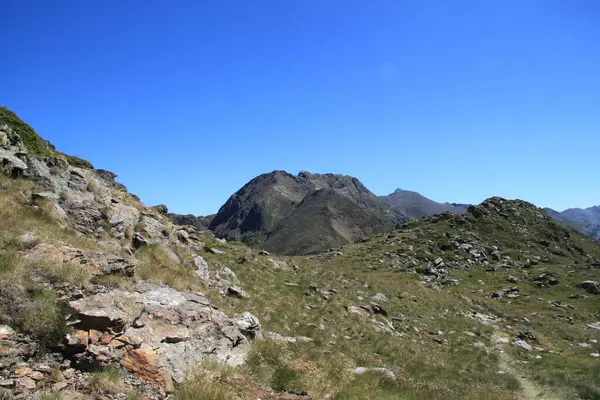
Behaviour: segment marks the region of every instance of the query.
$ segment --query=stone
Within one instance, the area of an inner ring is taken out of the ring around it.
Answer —
[[[13,380],[15,379],[0,379],[0,387],[10,387],[14,386],[15,381]]]
[[[511,344],[515,347],[518,347],[523,349],[527,351],[532,351],[533,349],[533,347],[523,340],[518,340],[514,342]]]
[[[277,342],[292,343],[305,342],[303,343],[313,342],[313,339],[311,338],[301,336],[299,337],[293,337],[283,336],[277,333],[271,332],[267,332],[269,333],[266,333],[267,338],[271,340]]]
[[[178,291],[169,287],[140,281],[132,291],[117,289],[87,297],[69,303],[76,319],[75,327],[87,331],[94,329],[104,332],[124,333],[111,340],[108,346],[121,347],[121,352],[128,352],[127,366],[129,370],[138,371],[141,375],[158,378],[159,374],[154,366],[158,366],[162,372],[167,373],[177,382],[182,382],[186,371],[196,366],[209,357],[221,363],[236,366],[243,363],[250,348],[250,343],[244,333],[251,338],[260,336],[260,326],[257,319],[248,315],[229,319],[223,312],[214,309],[207,298],[200,293]],[[100,354],[95,350],[98,346],[90,346],[82,356],[102,359],[111,355]],[[152,354],[145,352],[132,354],[131,349],[152,350]]]
[[[14,152],[9,151],[0,149],[0,171],[10,176],[20,176],[28,169],[27,164],[17,157],[16,157]]]
[[[444,266],[444,262],[442,258],[440,256],[433,261],[433,265],[437,268],[440,268]]]
[[[600,331],[600,322],[594,322],[596,323],[587,324],[586,326],[589,328],[593,329],[598,330]]]
[[[43,379],[44,378],[44,374],[42,372],[38,371],[34,371],[27,375],[31,378],[37,381],[39,381]]]
[[[369,312],[362,308],[363,307],[351,306],[347,306],[346,309],[349,313],[356,314],[362,317],[366,317],[369,316]]]
[[[225,295],[226,295],[230,297],[241,298],[248,298],[250,297],[245,291],[242,287],[236,285],[226,286]]]
[[[125,354],[120,363],[131,372],[135,374],[143,380],[164,383],[164,372],[159,368],[156,355],[152,350],[138,349],[129,349]]]
[[[512,275],[510,275],[506,278],[506,282],[511,283],[518,283],[519,281],[520,280],[516,277]]]
[[[235,316],[234,320],[239,330],[246,334],[253,339],[260,339],[263,337],[260,322],[257,317],[248,312],[245,312],[240,315]]]
[[[358,367],[350,370],[352,372],[357,375],[362,375],[368,373],[373,373],[378,374],[389,380],[395,380],[396,378],[395,374],[390,370],[386,368],[377,368],[373,367],[369,368],[363,367]]]
[[[67,388],[68,384],[67,382],[63,381],[55,383],[52,387],[52,391],[54,392],[58,392],[66,388]]]
[[[193,260],[194,265],[196,270],[196,275],[201,282],[206,283],[208,282],[209,277],[209,273],[208,264],[204,259],[204,258],[200,256],[196,256]]]
[[[146,238],[150,244],[155,244],[163,242],[165,239],[165,233],[167,233],[166,226],[160,221],[148,215],[143,215],[141,218],[136,230]]]
[[[134,207],[122,204],[121,202],[111,206],[111,217],[109,221],[110,229],[110,233],[117,239],[123,239],[128,231],[133,235],[133,231],[138,222],[141,213]]]
[[[521,340],[526,340],[537,341],[537,339],[535,335],[532,332],[528,331],[523,331],[518,333],[517,338]]]
[[[586,291],[587,293],[592,294],[600,294],[600,287],[596,281],[585,281],[578,285],[578,286]]]
[[[379,302],[385,303],[389,301],[386,295],[382,293],[378,293],[371,297],[371,301],[376,302],[376,303]]]
[[[5,325],[0,325],[0,338],[3,337],[5,338],[6,337],[16,334],[15,330],[10,327],[11,326]]]
[[[28,377],[22,377],[18,379],[17,378],[16,385],[15,383],[17,389],[26,390],[32,390],[36,389],[37,385],[35,381],[32,379]]]

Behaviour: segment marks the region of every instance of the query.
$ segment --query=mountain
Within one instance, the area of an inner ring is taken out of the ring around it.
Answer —
[[[571,208],[561,212],[548,208],[544,209],[547,214],[559,222],[569,225],[575,229],[595,239],[600,240],[600,206],[595,206],[586,209],[576,208]]]
[[[391,207],[368,190],[358,179],[348,176],[333,174],[314,174],[302,172],[295,176],[283,171],[273,171],[254,178],[229,198],[213,219],[209,227],[216,235],[234,241],[242,241],[250,245],[255,245],[280,254],[309,254],[363,239],[372,234],[389,230],[405,220],[404,216],[395,211]]]
[[[468,205],[444,203],[438,203],[416,192],[398,189],[391,194],[380,198],[387,202],[395,209],[404,215],[411,219],[416,219],[431,215],[438,214],[445,212],[451,212],[461,214],[467,211]]]

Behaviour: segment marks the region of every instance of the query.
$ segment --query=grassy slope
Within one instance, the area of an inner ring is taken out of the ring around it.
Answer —
[[[600,248],[592,241],[547,219],[540,218],[538,210],[525,207],[512,216],[493,215],[484,221],[469,217],[432,218],[408,224],[402,229],[378,236],[364,243],[345,246],[340,253],[333,252],[318,256],[288,258],[289,269],[276,269],[266,259],[243,247],[222,245],[228,255],[207,257],[211,263],[225,263],[235,270],[253,299],[228,304],[221,300],[223,308],[246,308],[258,315],[266,329],[290,336],[308,336],[315,339],[315,343],[286,345],[259,344],[251,361],[249,374],[271,385],[287,375],[287,389],[305,389],[316,398],[379,398],[500,399],[521,398],[519,379],[510,374],[498,374],[502,364],[490,341],[496,333],[514,340],[519,331],[532,331],[538,339],[530,344],[562,354],[527,352],[510,347],[509,356],[518,363],[514,367],[548,392],[560,393],[560,398],[600,398],[599,362],[589,354],[599,350],[596,343],[590,348],[579,348],[576,343],[588,343],[599,336],[584,326],[596,320],[598,298],[591,295],[585,298],[571,299],[572,294],[586,294],[575,286],[585,279],[598,279],[600,274],[589,257],[600,259]],[[422,266],[440,255],[448,263],[464,261],[464,254],[451,246],[450,238],[456,235],[500,247],[501,262],[509,262],[518,267],[488,272],[484,266],[452,268],[448,278],[460,279],[461,284],[439,291],[422,285],[405,261],[412,257]],[[390,301],[383,305],[401,337],[375,332],[370,323],[346,311],[344,306],[368,304],[371,296],[378,292],[386,294]],[[397,382],[383,382],[376,375],[354,379],[345,369],[355,366],[384,366],[393,370],[399,378]],[[555,286],[536,288],[531,279],[545,271],[553,273],[561,282]],[[523,295],[516,299],[491,299],[490,292],[517,285]],[[489,326],[469,316],[474,311],[499,318]],[[576,309],[558,308],[549,304],[550,299],[570,304]],[[522,268],[534,256],[541,257],[542,262],[530,268]],[[315,291],[314,287],[340,291],[326,296]],[[515,285],[504,281],[511,274],[521,281]],[[235,263],[242,255],[250,259],[250,263]],[[548,239],[548,246],[539,243]],[[299,284],[287,287],[286,282]]]

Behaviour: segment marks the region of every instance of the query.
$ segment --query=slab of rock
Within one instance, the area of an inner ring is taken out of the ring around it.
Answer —
[[[106,253],[97,251],[85,251],[69,246],[56,246],[51,244],[41,243],[25,253],[25,258],[31,261],[45,261],[59,263],[65,263],[73,265],[78,265],[85,269],[91,276],[102,275],[119,275],[131,277],[135,272],[135,265],[133,260],[110,255]]]
[[[521,348],[527,351],[532,351],[533,349],[533,347],[523,340],[518,340],[512,343],[513,346]]]

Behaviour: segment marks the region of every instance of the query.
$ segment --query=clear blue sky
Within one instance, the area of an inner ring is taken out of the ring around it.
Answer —
[[[254,176],[272,170],[334,172],[356,176],[376,194],[387,194],[398,188],[415,190],[438,201],[479,202],[493,195],[524,199],[557,209],[600,204],[600,2],[593,0],[406,1],[384,0],[126,1],[2,0],[2,60],[0,64],[0,103],[10,107],[61,150],[91,160],[95,166],[117,172],[121,181],[147,204],[166,203],[173,212],[203,214],[216,212],[229,196]]]

